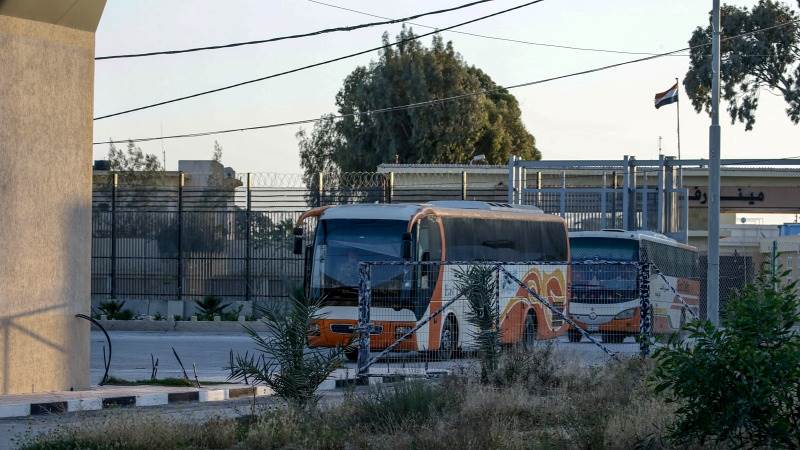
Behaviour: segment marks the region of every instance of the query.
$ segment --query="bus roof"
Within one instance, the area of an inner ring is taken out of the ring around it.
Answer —
[[[361,204],[332,206],[324,209],[321,214],[321,219],[374,219],[397,220],[409,220],[422,211],[428,209],[443,215],[456,215],[485,212],[502,213],[510,213],[545,216],[541,209],[528,206],[511,205],[504,203],[473,201],[433,201],[427,203],[405,204]]]
[[[569,232],[569,238],[597,238],[620,239],[624,239],[640,241],[645,240],[656,242],[660,242],[668,245],[690,249],[696,251],[696,248],[690,245],[682,243],[674,239],[662,234],[654,232],[641,230],[631,231],[613,229],[613,230]]]

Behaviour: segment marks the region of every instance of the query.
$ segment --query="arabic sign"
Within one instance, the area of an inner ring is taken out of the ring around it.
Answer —
[[[751,211],[785,211],[789,210],[796,211],[800,210],[800,188],[794,187],[749,187],[745,188],[729,187],[721,187],[720,208],[725,212],[736,211],[744,212]],[[707,207],[708,201],[707,187],[698,187],[689,188],[689,201],[690,207]]]

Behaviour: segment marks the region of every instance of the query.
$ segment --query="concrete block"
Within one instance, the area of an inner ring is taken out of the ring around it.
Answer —
[[[256,391],[256,396],[269,396],[274,395],[274,391],[270,388],[265,386],[257,386],[255,387]]]
[[[216,322],[221,322],[221,316],[217,315],[214,315],[213,317],[213,321]]]
[[[383,377],[370,377],[368,378],[369,382],[370,387],[371,386],[376,385],[383,384]]]
[[[70,412],[84,411],[101,410],[102,408],[102,400],[99,398],[89,398],[83,399],[68,400],[67,403],[68,404],[67,411]]]
[[[170,320],[176,316],[183,316],[183,312],[184,302],[176,300],[169,300],[167,303],[167,316]]]
[[[30,404],[26,404],[8,405],[4,405],[0,406],[0,418],[18,417],[27,416],[30,414]]]
[[[136,406],[151,406],[164,405],[168,403],[168,393],[157,393],[155,394],[147,394],[136,396]]]
[[[199,391],[199,402],[222,401],[228,399],[227,390],[223,389],[217,389],[213,390]]]
[[[192,315],[191,317],[191,321],[194,322],[198,321],[198,317],[196,315]]]

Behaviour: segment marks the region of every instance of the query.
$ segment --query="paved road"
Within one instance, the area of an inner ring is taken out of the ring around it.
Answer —
[[[191,377],[193,377],[192,363],[196,364],[198,377],[202,380],[213,381],[223,381],[229,376],[225,368],[229,363],[230,352],[240,353],[257,351],[249,337],[242,334],[225,334],[158,332],[111,332],[113,354],[110,373],[115,376],[129,380],[149,379],[151,370],[151,355],[159,360],[158,377],[182,377],[182,372],[171,350],[174,347]],[[557,352],[586,364],[597,364],[608,360],[608,356],[599,348],[589,342],[571,343],[561,338],[557,343]],[[103,348],[106,344],[103,334],[99,332],[93,332],[91,337],[92,341],[92,359],[91,363],[92,383],[97,384],[103,376]],[[412,368],[425,369],[425,363],[419,361],[418,355],[412,354],[393,358],[389,361],[379,363],[377,367],[385,369],[388,365],[392,368]],[[612,351],[627,354],[635,354],[639,347],[629,338],[626,343],[607,345]],[[427,364],[428,369],[446,369],[470,363],[468,358],[447,362],[439,361]],[[352,371],[356,365],[347,364]]]

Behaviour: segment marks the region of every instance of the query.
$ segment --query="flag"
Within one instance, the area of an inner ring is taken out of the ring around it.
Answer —
[[[656,94],[654,100],[656,110],[662,106],[677,102],[678,100],[678,83],[675,83],[671,88],[666,91]]]

